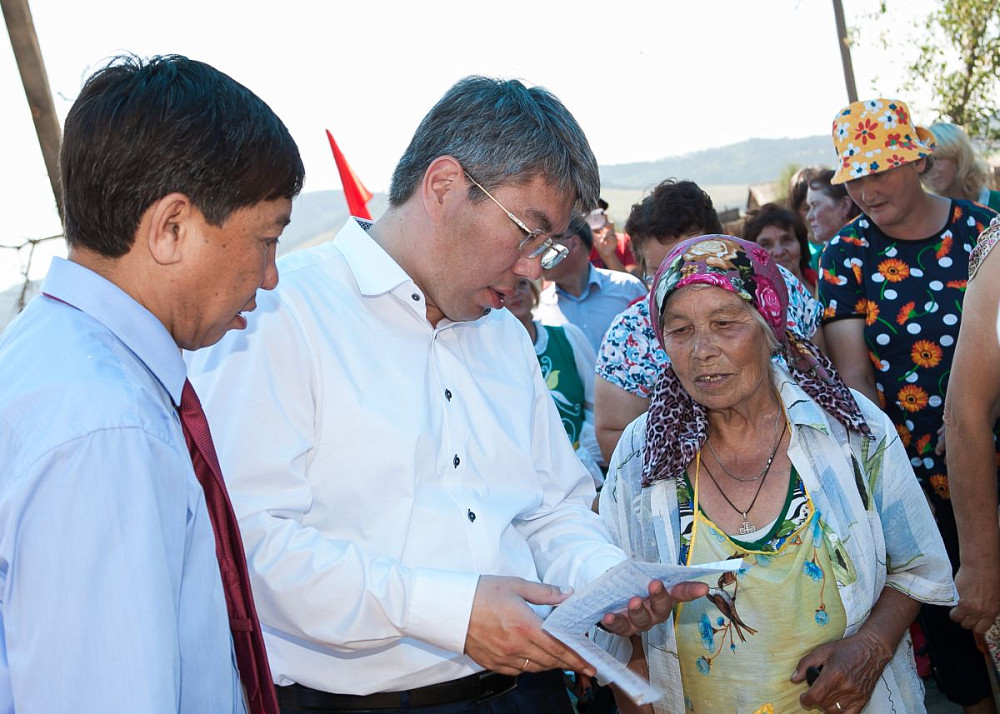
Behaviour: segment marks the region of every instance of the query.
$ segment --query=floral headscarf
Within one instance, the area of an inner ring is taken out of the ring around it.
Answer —
[[[754,307],[771,329],[793,378],[811,398],[848,429],[867,436],[872,435],[852,394],[830,361],[809,341],[798,337],[786,329],[787,289],[778,269],[767,251],[755,244],[731,236],[709,235],[692,238],[678,244],[662,262],[655,276],[649,298],[651,321],[662,346],[663,342],[660,314],[669,297],[679,289],[695,284],[713,285],[734,293]],[[661,479],[678,477],[694,458],[708,437],[707,410],[692,398],[682,386],[672,367],[668,365],[661,373],[652,394],[647,419],[643,479],[644,486]]]

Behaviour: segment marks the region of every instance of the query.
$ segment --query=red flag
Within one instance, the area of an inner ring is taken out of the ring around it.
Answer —
[[[350,167],[343,155],[329,130],[326,131],[340,176],[350,215],[372,220],[366,205],[367,201],[371,199],[373,195],[363,184]]]

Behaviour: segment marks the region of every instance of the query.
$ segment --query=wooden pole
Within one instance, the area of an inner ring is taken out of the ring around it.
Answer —
[[[833,0],[834,11],[839,45],[849,104],[858,101],[850,49],[850,45],[846,27],[845,17],[841,0]]]
[[[63,219],[63,203],[59,178],[58,157],[61,140],[61,128],[56,113],[41,53],[27,0],[0,0],[1,7],[29,106],[60,218]]]

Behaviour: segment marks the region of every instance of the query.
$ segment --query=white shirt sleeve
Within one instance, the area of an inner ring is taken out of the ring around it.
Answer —
[[[582,331],[573,325],[567,323],[563,328],[572,350],[576,367],[584,388],[584,423],[581,429],[580,446],[576,452],[595,480],[595,485],[600,486],[604,480],[599,467],[606,464],[597,441],[594,425],[594,386],[596,354],[593,348]]]

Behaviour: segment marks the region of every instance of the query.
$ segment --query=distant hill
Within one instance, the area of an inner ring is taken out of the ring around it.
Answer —
[[[603,188],[648,189],[666,178],[690,179],[704,186],[713,185],[751,184],[769,181],[777,178],[788,164],[832,166],[834,155],[832,142],[828,136],[814,136],[796,139],[752,139],[735,144],[647,162],[620,164],[600,167]]]
[[[832,165],[833,148],[830,139],[824,135],[797,139],[753,139],[736,144],[648,162],[601,166],[602,192],[611,205],[610,212],[619,226],[623,224],[633,203],[641,199],[644,192],[667,177],[684,178],[696,181],[711,195],[717,209],[745,206],[748,185],[775,180],[788,164],[807,165]],[[279,255],[332,239],[347,218],[347,208],[342,191],[329,190],[305,193],[295,199],[291,223],[285,231],[279,245]],[[378,217],[388,205],[387,195],[379,192],[368,204],[372,217]]]
[[[344,224],[348,216],[348,208],[342,191],[326,190],[301,193],[293,202],[292,220],[281,236],[278,249],[279,256],[331,239]],[[371,215],[376,218],[383,213],[388,204],[387,193],[378,193],[369,201],[368,206]]]

